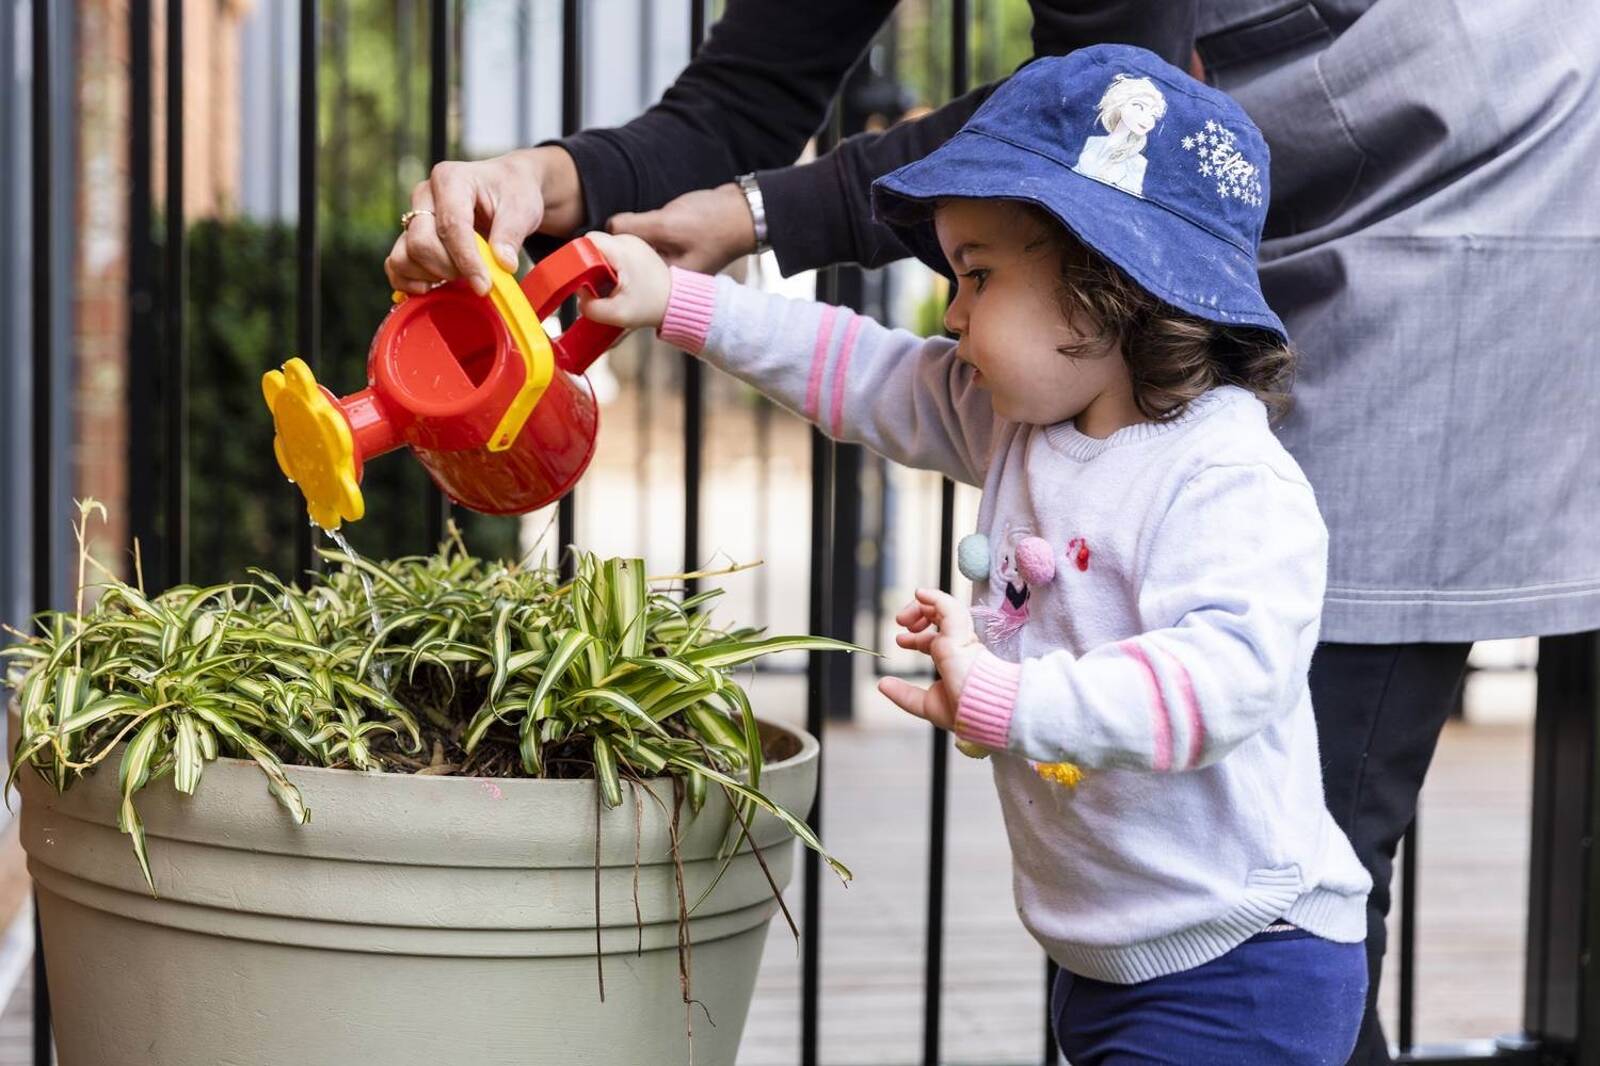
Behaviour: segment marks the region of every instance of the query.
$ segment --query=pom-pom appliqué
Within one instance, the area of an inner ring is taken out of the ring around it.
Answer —
[[[957,564],[959,572],[973,582],[986,581],[990,575],[991,559],[989,539],[984,533],[972,533],[962,538],[957,548]]]
[[[1049,543],[1041,537],[1032,536],[1023,539],[1017,546],[1015,555],[1017,572],[1029,586],[1036,587],[1048,584],[1053,580],[1056,570],[1055,555]]]

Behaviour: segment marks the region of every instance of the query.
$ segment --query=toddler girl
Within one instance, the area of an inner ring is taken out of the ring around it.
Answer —
[[[945,322],[955,341],[888,330],[846,309],[777,297],[668,267],[639,240],[595,236],[622,279],[614,295],[586,303],[587,316],[626,327],[644,326],[758,388],[838,438],[984,488],[977,532],[961,542],[960,569],[975,581],[973,608],[926,589],[899,614],[900,645],[931,656],[940,680],[926,690],[889,678],[880,687],[899,706],[990,752],[1012,848],[1016,902],[1024,923],[1062,969],[1051,1003],[1061,1045],[1074,1066],[1123,1063],[1342,1064],[1353,1045],[1364,1002],[1367,874],[1325,808],[1307,674],[1324,592],[1327,540],[1310,485],[1268,427],[1291,368],[1283,328],[1258,289],[1255,258],[1267,200],[1267,148],[1245,113],[1226,97],[1140,49],[1107,45],[1029,64],[1004,84],[949,143],[875,184],[876,211],[915,254],[959,279]]]

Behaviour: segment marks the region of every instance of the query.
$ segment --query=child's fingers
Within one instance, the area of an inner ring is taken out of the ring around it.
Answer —
[[[887,677],[880,680],[878,687],[879,691],[892,702],[907,712],[920,718],[926,718],[926,702],[928,698],[927,691],[898,678]]]
[[[595,296],[581,290],[577,295],[579,316],[607,324],[618,324],[615,320],[621,317],[626,298],[620,289],[614,291],[612,295],[604,297]]]
[[[621,266],[620,261],[625,255],[623,242],[611,233],[599,230],[595,230],[585,234],[588,240],[615,269]]]
[[[900,610],[895,617],[896,623],[914,632],[919,632],[928,626],[931,620],[931,614],[923,604],[913,600]]]
[[[916,590],[916,598],[933,616],[934,621],[945,636],[963,640],[975,635],[970,610],[951,595],[940,590],[923,588]]]
[[[906,649],[929,654],[933,643],[939,638],[939,633],[931,628],[921,632],[903,632],[896,635],[896,642],[899,647]]]
[[[960,608],[960,603],[950,594],[936,588],[918,588],[915,592],[915,597],[917,602],[933,609],[937,614],[944,614]]]

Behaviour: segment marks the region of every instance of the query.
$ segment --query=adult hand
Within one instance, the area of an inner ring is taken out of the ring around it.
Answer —
[[[583,204],[577,171],[569,154],[557,145],[515,151],[483,161],[440,163],[412,190],[411,207],[415,213],[396,241],[383,267],[394,290],[419,295],[443,280],[464,277],[481,296],[489,291],[489,272],[477,250],[474,233],[483,232],[501,265],[510,271],[517,267],[517,249],[528,235],[537,231],[558,235],[573,233],[581,221]]]
[[[607,229],[614,234],[633,234],[647,241],[669,264],[707,273],[719,271],[738,258],[756,251],[756,236],[750,209],[739,186],[731,182],[711,189],[691,191],[676,198],[657,210],[639,213],[619,213],[607,222]]]
[[[898,678],[884,678],[878,683],[880,692],[905,711],[947,730],[954,728],[960,696],[971,668],[982,647],[977,637],[970,609],[947,593],[932,589],[917,589],[914,600],[896,614],[896,622],[906,629],[895,638],[898,646],[928,654],[939,674],[939,680],[925,690]]]

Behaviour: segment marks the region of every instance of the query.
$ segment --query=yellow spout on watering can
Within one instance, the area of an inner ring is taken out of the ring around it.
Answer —
[[[270,371],[263,377],[263,394],[275,421],[274,451],[281,471],[302,490],[312,521],[326,530],[336,530],[343,521],[357,521],[365,515],[365,503],[359,487],[360,468],[357,464],[354,441],[349,424],[330,395],[318,385],[309,366],[300,358],[291,358],[280,371]]]

